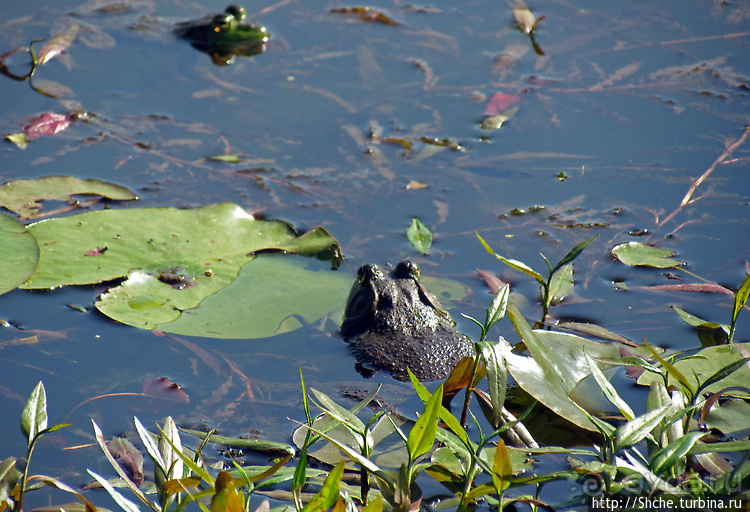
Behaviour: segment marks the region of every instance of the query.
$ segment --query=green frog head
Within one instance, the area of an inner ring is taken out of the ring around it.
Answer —
[[[179,23],[175,26],[174,32],[179,37],[190,41],[195,48],[209,54],[216,65],[226,65],[231,63],[235,55],[249,56],[261,53],[265,48],[265,44],[269,37],[267,30],[262,26],[244,21],[246,17],[246,13],[243,7],[231,4],[223,13],[209,16],[196,20]]]

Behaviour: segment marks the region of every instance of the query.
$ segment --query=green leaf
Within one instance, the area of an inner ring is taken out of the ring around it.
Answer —
[[[416,250],[425,255],[428,254],[432,244],[433,236],[429,229],[416,218],[413,218],[411,225],[407,228],[406,233],[407,238],[411,244]]]
[[[419,457],[428,452],[434,444],[437,430],[437,426],[442,399],[442,392],[443,388],[441,384],[432,395],[432,396],[425,406],[425,409],[415,423],[410,432],[406,443],[410,461],[411,464]]]
[[[369,500],[366,506],[362,508],[362,512],[383,512],[383,499],[381,495],[377,495],[374,499]]]
[[[94,179],[82,179],[71,176],[50,176],[34,179],[25,179],[9,181],[0,186],[0,205],[21,216],[27,218],[37,214],[41,209],[41,200],[73,201],[72,195],[91,195],[100,196],[115,200],[135,200],[139,197],[126,187],[112,183]]]
[[[159,439],[159,451],[163,454],[167,480],[183,478],[185,476],[184,465],[177,452],[182,453],[182,444],[178,429],[174,421],[170,415],[166,417]],[[166,439],[169,439],[169,444]]]
[[[22,469],[25,469],[26,460],[14,457],[9,457],[0,462],[0,503],[5,503],[9,497],[16,485],[23,476]]]
[[[36,270],[39,259],[39,248],[35,237],[27,231],[24,225],[17,220],[7,215],[0,214],[0,246],[2,250],[0,254],[0,268],[4,269],[0,275],[0,295],[21,285],[31,277]]]
[[[215,484],[215,493],[212,497],[210,503],[210,512],[243,512],[244,508],[243,501],[236,489],[237,484],[228,471],[221,471],[217,476]]]
[[[560,268],[576,259],[581,253],[599,237],[599,233],[591,238],[579,243],[569,251],[563,259],[556,265],[552,271],[553,274]]]
[[[680,462],[684,463],[683,458],[689,453],[692,448],[700,438],[707,434],[706,432],[693,431],[677,439],[661,450],[654,455],[651,461],[650,468],[654,473],[658,474],[669,468],[673,467]]]
[[[487,418],[494,429],[498,429],[503,423],[502,414],[502,408],[505,402],[508,370],[500,348],[498,343],[480,342],[478,346],[487,371],[488,389],[490,397],[491,407],[491,418]]]
[[[627,265],[632,266],[647,266],[659,268],[676,268],[685,264],[679,261],[670,259],[676,253],[668,249],[654,247],[638,242],[627,242],[613,247],[612,253],[618,260]]]
[[[63,285],[96,283],[125,277],[129,278],[101,296],[95,307],[118,322],[146,329],[158,329],[179,334],[225,338],[259,338],[290,331],[300,326],[297,316],[312,322],[343,305],[350,283],[348,275],[323,269],[324,264],[311,258],[303,260],[284,254],[290,252],[321,257],[339,255],[338,244],[322,227],[298,238],[290,225],[281,221],[259,221],[234,204],[222,203],[191,210],[168,208],[147,208],[135,210],[103,210],[35,223],[28,228],[43,248],[37,272],[23,288],[49,288]],[[274,251],[278,254],[265,254],[256,258],[257,251]]]
[[[545,281],[542,275],[532,269],[523,263],[519,261],[505,258],[495,253],[495,252],[484,240],[477,232],[476,234],[479,240],[487,251],[488,252],[507,265],[534,278],[539,283],[543,285]]]
[[[750,357],[746,357],[735,361],[725,366],[716,372],[703,382],[701,384],[697,389],[695,393],[696,396],[700,396],[704,389],[710,388],[714,384],[723,380],[741,368],[746,368],[746,364],[750,361]]]
[[[606,377],[596,364],[587,353],[584,353],[591,372],[600,388],[601,388],[608,400],[614,405],[615,405],[627,420],[631,420],[635,418],[635,414],[630,406],[620,396]]]
[[[335,402],[323,393],[313,389],[311,390],[321,404],[320,408],[326,413],[348,428],[356,438],[358,444],[362,449],[365,445],[365,440],[364,438],[366,429],[364,424],[357,416]]]
[[[700,393],[715,393],[727,387],[746,387],[750,379],[750,370],[746,363],[740,362],[745,360],[745,355],[750,348],[750,343],[713,346],[705,348],[690,356],[675,360],[670,366],[674,369],[668,373],[671,386],[678,382],[676,373],[680,374],[684,380],[682,384],[696,390],[700,389]],[[643,385],[648,385],[655,380],[662,380],[661,376],[645,373],[638,378],[637,383]]]
[[[28,144],[28,140],[25,133],[19,133],[9,134],[4,137],[14,144],[20,149],[23,150],[27,148]]]
[[[46,403],[46,392],[41,380],[35,387],[30,396],[24,408],[21,418],[21,428],[28,441],[28,445],[31,446],[38,434],[42,431],[47,428],[48,421]]]
[[[465,444],[469,443],[468,435],[456,417],[449,411],[441,405],[439,415],[442,420],[454,434],[456,436]],[[419,397],[425,405],[431,398],[431,395],[429,391],[414,375],[411,371],[407,369],[411,381]]]
[[[240,161],[241,154],[237,153],[238,154],[217,155],[206,157],[207,160],[212,161],[220,161],[230,163],[239,163]]]
[[[660,364],[665,368],[669,375],[671,377],[678,381],[682,386],[684,391],[691,399],[695,394],[695,390],[697,386],[692,385],[688,380],[683,373],[678,370],[674,365],[664,359],[645,341],[644,344],[649,349]]]
[[[736,293],[735,298],[731,325],[729,342],[732,343],[736,321],[740,311],[742,310],[750,295],[750,275],[747,275],[742,284]]]
[[[282,221],[258,221],[238,206],[230,203],[219,203],[195,209],[151,208],[92,211],[62,218],[49,219],[32,224],[28,228],[42,247],[39,268],[31,280],[23,286],[28,289],[49,288],[65,285],[91,284],[126,277],[136,268],[156,277],[170,270],[179,270],[193,279],[186,279],[184,290],[205,286],[217,281],[224,286],[236,276],[238,270],[251,260],[258,251],[287,250],[287,245],[296,238],[296,233],[290,225]],[[329,237],[329,245],[336,245],[336,241]]]
[[[143,492],[131,479],[120,465],[115,459],[107,446],[100,428],[92,418],[92,423],[97,443],[102,450],[105,456],[120,477],[136,496],[145,504],[156,511],[156,509]],[[101,481],[99,476],[89,470],[90,474],[95,477],[124,510],[138,510],[137,506],[123,497],[108,484],[106,485]],[[120,502],[120,498],[125,501]]]
[[[573,265],[571,263],[556,270],[552,275],[550,282],[550,290],[551,304],[553,305],[560,302],[573,291],[574,287]]]
[[[505,316],[507,308],[508,299],[510,291],[510,284],[505,284],[496,294],[490,306],[486,311],[486,316],[484,328],[486,333],[491,327]]]
[[[118,505],[124,512],[140,512],[139,507],[120,493],[105,479],[96,473],[90,470],[86,470],[109,494]]]
[[[344,463],[339,461],[333,468],[324,481],[323,486],[308,504],[302,508],[302,512],[324,512],[332,507],[340,499],[339,490],[341,487],[341,478],[344,474]]]
[[[631,447],[636,444],[649,435],[652,430],[659,425],[662,420],[671,410],[671,405],[664,405],[663,407],[652,410],[641,415],[617,428],[615,432],[614,447],[615,454],[622,449]]]
[[[226,447],[262,452],[275,453],[282,455],[294,454],[294,450],[289,444],[259,439],[249,439],[233,437],[229,437],[216,434],[210,435],[210,442]],[[182,432],[203,439],[209,435],[206,432],[183,428],[179,428]]]
[[[513,475],[513,468],[507,448],[503,440],[499,439],[496,447],[493,466],[492,477],[493,483],[497,493],[500,494],[510,486],[510,480]]]
[[[676,306],[672,305],[671,307],[683,321],[689,325],[698,329],[703,329],[711,331],[717,331],[720,337],[727,341],[730,331],[730,327],[722,325],[715,322],[710,322],[702,319],[683,310]]]

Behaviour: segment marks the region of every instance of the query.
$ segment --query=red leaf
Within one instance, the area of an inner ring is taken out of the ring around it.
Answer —
[[[159,378],[148,378],[144,380],[143,385],[142,394],[147,396],[164,399],[175,402],[185,404],[189,403],[189,397],[181,388],[178,384],[174,383],[165,377]]]
[[[486,283],[489,288],[490,293],[495,294],[503,287],[506,283],[494,274],[480,269],[476,267],[476,271],[482,280]]]
[[[658,285],[642,287],[645,289],[660,291],[676,291],[687,292],[710,293],[720,293],[732,295],[735,293],[732,291],[715,283],[689,283],[687,284]]]
[[[503,112],[513,105],[521,100],[521,96],[506,94],[498,92],[495,92],[489,102],[485,110],[484,115],[491,116],[499,114]]]
[[[92,249],[85,253],[85,256],[94,256],[101,255],[108,250],[107,246],[105,245],[104,247]]]
[[[66,129],[71,124],[76,114],[68,114],[44,113],[32,120],[29,124],[24,127],[24,131],[28,141],[37,139],[45,135],[54,135]]]

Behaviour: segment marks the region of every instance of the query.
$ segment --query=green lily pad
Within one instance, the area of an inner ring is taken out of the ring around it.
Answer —
[[[613,246],[612,253],[618,260],[627,265],[632,266],[647,266],[659,268],[673,268],[682,266],[684,263],[670,258],[675,255],[674,251],[667,249],[655,247],[638,242],[629,242]]]
[[[117,200],[133,200],[138,199],[137,195],[123,186],[94,179],[81,179],[71,176],[51,176],[28,180],[24,179],[6,182],[0,188],[0,205],[21,216],[28,218],[38,213],[41,208],[40,200],[48,200],[70,201],[72,195],[95,195]]]
[[[252,338],[270,335],[300,327],[298,322],[285,319],[294,315],[313,321],[344,303],[350,279],[337,273],[297,267],[286,257],[255,256],[260,251],[294,253],[323,259],[340,256],[336,240],[321,227],[298,237],[288,222],[257,220],[238,206],[228,202],[194,209],[156,208],[96,211],[38,222],[28,227],[40,245],[39,268],[23,288],[33,289],[97,283],[127,277],[123,283],[102,295],[96,306],[101,312],[120,322],[146,329],[156,329],[183,334],[224,338]],[[212,297],[220,292],[227,297]],[[191,311],[189,319],[182,314]],[[257,280],[257,271],[264,275]]]
[[[301,320],[310,323],[333,311],[341,309],[340,318],[351,283],[350,275],[329,270],[327,265],[317,260],[285,255],[268,254],[259,256],[243,267],[237,279],[216,294],[208,297],[196,307],[180,311],[154,301],[153,306],[133,307],[132,300],[139,298],[152,299],[153,293],[148,291],[149,283],[142,294],[137,288],[127,286],[128,281],[104,295],[95,305],[104,314],[120,322],[132,325],[141,322],[146,329],[154,328],[171,333],[218,338],[264,338],[291,331],[303,326]],[[156,282],[164,288],[164,283]]]
[[[0,214],[0,245],[3,249],[0,253],[0,267],[4,270],[0,274],[0,295],[19,286],[32,276],[37,267],[39,256],[39,249],[35,238],[20,222],[9,216]]]

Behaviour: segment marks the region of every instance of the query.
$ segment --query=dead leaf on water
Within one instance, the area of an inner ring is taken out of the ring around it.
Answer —
[[[39,337],[35,335],[36,336],[29,336],[24,338],[7,341],[0,344],[0,350],[10,346],[16,346],[31,345],[39,343]]]
[[[334,8],[330,10],[331,13],[342,14],[357,14],[362,21],[373,22],[373,21],[382,23],[388,25],[397,26],[402,24],[389,14],[382,10],[376,9],[369,7],[344,7],[342,8]]]
[[[37,64],[44,64],[68,49],[76,37],[80,29],[80,25],[74,24],[63,34],[53,37],[45,43],[37,58]]]
[[[429,187],[429,185],[428,184],[412,180],[407,184],[406,189],[409,190],[414,190],[423,189]]]
[[[520,31],[521,31],[527,34],[530,34],[534,27],[537,21],[536,16],[528,9],[530,8],[523,6],[525,7],[514,8],[512,12],[513,12],[514,19]]]
[[[189,397],[181,387],[180,385],[171,381],[165,377],[159,378],[148,378],[143,381],[142,394],[146,396],[168,400],[174,402],[186,404],[190,402]]]

